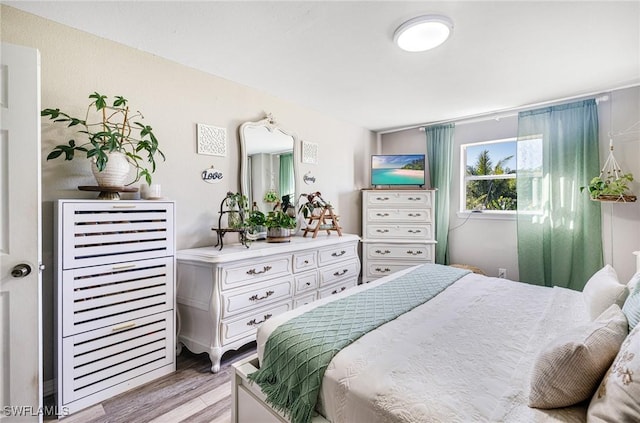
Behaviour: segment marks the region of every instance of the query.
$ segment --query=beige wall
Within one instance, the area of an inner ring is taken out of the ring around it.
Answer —
[[[515,220],[501,220],[472,216],[467,221],[464,215],[458,217],[457,212],[460,206],[460,176],[459,165],[461,144],[513,137],[517,136],[517,115],[496,120],[492,119],[467,123],[456,124],[454,151],[454,170],[451,193],[450,228],[449,244],[451,261],[475,265],[485,270],[489,275],[496,276],[498,268],[506,268],[508,278],[518,280],[517,229]],[[636,178],[640,178],[640,126],[632,127],[628,134],[620,134],[640,121],[640,87],[610,92],[608,101],[600,102],[598,107],[599,119],[600,156],[602,164],[608,155],[609,133],[614,134],[615,155],[624,171],[633,173]],[[631,253],[640,249],[640,201],[629,204],[602,203],[603,251],[605,262],[613,265],[621,281],[627,281],[635,271],[635,258]],[[425,133],[415,129],[382,136],[381,153],[392,154],[414,152],[419,153],[426,152]],[[631,184],[635,195],[640,194],[640,183],[637,179]],[[436,194],[437,201],[441,200]]]
[[[58,108],[80,115],[85,112],[88,95],[95,91],[111,96],[122,95],[129,99],[131,106],[143,110],[146,123],[152,126],[168,159],[159,165],[153,181],[161,184],[163,196],[176,201],[177,215],[177,243],[179,249],[207,245],[215,242],[210,228],[216,221],[220,202],[227,191],[239,191],[238,127],[242,122],[259,120],[271,112],[282,128],[295,133],[300,139],[320,144],[318,165],[299,164],[298,183],[301,192],[319,190],[338,210],[344,230],[351,233],[360,233],[360,205],[358,189],[368,184],[368,158],[376,137],[368,130],[296,105],[255,90],[110,41],[105,40],[6,6],[1,6],[1,37],[4,42],[37,48],[41,52],[42,75],[42,108]],[[44,290],[45,380],[52,378],[53,336],[53,203],[61,198],[95,198],[95,193],[79,192],[76,186],[94,184],[87,160],[46,161],[46,156],[54,145],[66,142],[68,133],[43,121],[42,145],[43,227],[43,257],[48,270],[43,277]],[[196,122],[226,128],[228,137],[228,157],[196,155]],[[208,184],[200,180],[201,171],[213,165],[224,172],[225,180],[219,184]],[[316,177],[316,185],[304,185],[302,175],[309,171]]]

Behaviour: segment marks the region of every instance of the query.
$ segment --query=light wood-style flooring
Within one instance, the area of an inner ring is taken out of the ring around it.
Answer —
[[[73,414],[60,420],[61,423],[175,423],[183,422],[196,423],[230,423],[232,363],[254,353],[257,345],[253,342],[236,351],[228,351],[222,358],[220,373],[214,374],[210,372],[211,364],[207,354],[195,355],[183,347],[181,355],[177,357],[177,368],[176,372],[109,399],[101,403]]]

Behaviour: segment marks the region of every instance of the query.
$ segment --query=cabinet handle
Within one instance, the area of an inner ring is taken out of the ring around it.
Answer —
[[[409,197],[408,200],[411,201],[420,201],[421,199],[421,197]]]
[[[409,213],[408,216],[411,217],[420,217],[421,215],[421,213]]]
[[[345,250],[341,250],[339,253],[337,252],[332,253],[331,256],[334,257],[339,257],[347,253],[346,252]]]
[[[377,229],[376,232],[381,233],[387,233],[390,231],[387,229]]]
[[[423,252],[419,250],[414,252],[413,250],[409,250],[405,252],[409,255],[413,255],[414,256],[423,254]]]
[[[383,250],[385,251],[380,250],[376,250],[375,253],[377,254],[384,255],[389,254],[392,252],[389,250]]]
[[[275,292],[271,290],[267,291],[266,291],[264,296],[260,297],[256,294],[250,297],[249,300],[252,301],[257,301],[268,298],[270,296],[274,294]]]
[[[309,261],[308,260],[304,260],[304,264],[309,264]]]
[[[389,272],[392,270],[388,268],[381,269],[383,268],[375,268],[375,271],[381,273]]]
[[[309,286],[312,284],[310,282],[306,282],[306,285]]]
[[[421,233],[421,230],[417,229],[419,230],[415,230],[409,229],[408,231],[409,233],[413,233],[416,234]]]
[[[125,323],[112,327],[112,332],[120,331],[129,328],[133,327],[137,324],[136,323],[132,321],[133,322],[129,322]]]
[[[256,275],[265,273],[273,268],[270,266],[264,266],[262,271],[258,271],[254,268],[246,272],[249,275]]]
[[[265,314],[263,320],[259,321],[256,321],[256,319],[253,319],[247,322],[246,324],[249,326],[256,326],[260,324],[265,322],[267,320],[272,317],[272,314]]]
[[[348,271],[348,269],[343,269],[342,271],[338,271],[333,274],[335,276],[341,276],[347,273]]]
[[[382,217],[386,217],[390,215],[387,213],[376,213],[376,216]]]
[[[346,287],[341,287],[338,291],[337,289],[333,291],[332,292],[331,294],[333,295],[343,291],[346,290]]]
[[[137,266],[134,264],[126,264],[124,265],[116,265],[112,266],[112,270],[120,270],[124,269],[133,268]]]
[[[381,201],[386,201],[390,199],[387,197],[376,197],[376,200]]]

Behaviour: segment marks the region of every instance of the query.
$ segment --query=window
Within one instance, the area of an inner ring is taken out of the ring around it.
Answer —
[[[515,213],[517,204],[516,179],[516,137],[507,139],[497,140],[461,145],[461,211],[496,211],[508,213]]]

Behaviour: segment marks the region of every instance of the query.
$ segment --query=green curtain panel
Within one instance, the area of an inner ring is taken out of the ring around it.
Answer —
[[[438,264],[449,264],[448,241],[450,200],[450,188],[452,179],[453,165],[453,153],[455,124],[446,124],[427,127],[425,131],[431,186],[437,189],[436,195],[435,208],[436,223],[435,228],[435,237],[437,241],[435,262]]]
[[[291,195],[291,202],[295,201],[294,175],[293,160],[293,153],[289,153],[285,154],[280,154],[279,180],[280,196]]]
[[[519,113],[517,153],[517,226],[519,273],[521,281],[546,286],[559,286],[581,291],[589,277],[603,266],[600,204],[590,200],[588,194],[580,192],[580,187],[587,185],[590,179],[599,174],[598,114],[594,99],[556,106],[543,108]]]

